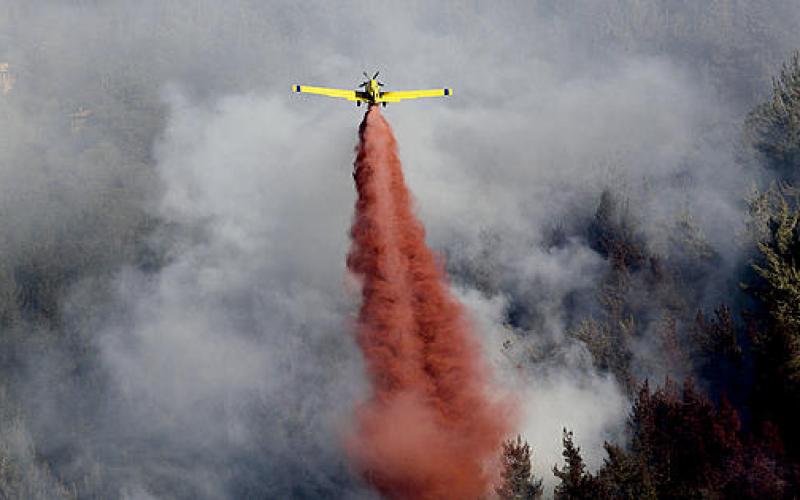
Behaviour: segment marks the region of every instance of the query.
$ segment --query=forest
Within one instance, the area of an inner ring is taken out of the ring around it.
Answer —
[[[597,288],[600,313],[578,323],[572,334],[587,347],[599,369],[610,372],[629,393],[632,403],[627,421],[626,443],[606,442],[604,465],[593,474],[588,471],[570,430],[563,429],[564,465],[551,470],[559,480],[554,498],[794,498],[798,495],[798,438],[794,423],[799,417],[800,319],[800,191],[796,188],[800,145],[800,54],[795,52],[774,78],[770,98],[755,106],[745,118],[743,143],[776,176],[770,185],[753,191],[747,200],[747,246],[751,256],[746,267],[737,270],[738,289],[711,311],[696,307],[697,284],[714,264],[714,251],[698,239],[690,220],[683,221],[673,236],[683,253],[667,258],[648,250],[629,208],[609,191],[603,191],[585,236],[595,250],[607,260],[607,273]],[[505,443],[505,483],[498,492],[502,498],[537,498],[543,489],[530,471],[530,447],[518,439]],[[632,373],[633,345],[642,335],[655,335],[662,363],[685,374],[682,379],[640,380]],[[646,332],[640,327],[655,306],[658,312],[658,329]],[[691,276],[680,276],[691,266]]]
[[[361,361],[347,330],[354,308],[344,264],[353,199],[350,170],[359,114],[330,105],[289,100],[289,81],[348,82],[369,64],[385,64],[399,87],[419,80],[456,87],[454,104],[389,110],[429,243],[443,256],[452,285],[474,315],[501,382],[535,408],[497,453],[503,474],[494,492],[499,499],[798,498],[800,492],[800,236],[800,9],[793,0],[506,2],[492,10],[475,2],[413,3],[391,23],[376,21],[381,2],[286,4],[171,0],[163,2],[0,1],[0,65],[8,62],[6,84],[0,84],[0,498],[375,498],[375,493],[350,469],[340,443],[340,426],[364,391]],[[362,51],[366,36],[384,41]],[[347,21],[359,24],[360,33],[341,28]]]

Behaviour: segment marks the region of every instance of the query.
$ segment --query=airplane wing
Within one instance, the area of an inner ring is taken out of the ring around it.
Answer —
[[[293,85],[292,88],[294,92],[301,93],[305,93],[321,95],[338,98],[343,98],[352,101],[366,101],[367,98],[364,92],[349,90],[320,87],[297,85]]]
[[[405,99],[413,99],[427,97],[447,96],[452,95],[452,89],[446,88],[441,89],[420,90],[402,91],[394,91],[382,92],[379,101],[386,102],[398,102]]]

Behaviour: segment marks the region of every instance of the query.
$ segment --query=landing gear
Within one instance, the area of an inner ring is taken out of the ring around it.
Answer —
[[[361,103],[360,101],[356,101],[357,105],[357,107],[360,107]]]
[[[385,102],[383,102],[381,103],[384,108],[385,108],[387,103]]]

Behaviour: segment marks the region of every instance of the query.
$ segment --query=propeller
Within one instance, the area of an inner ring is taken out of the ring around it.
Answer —
[[[358,86],[362,88],[367,86],[370,80],[375,80],[378,76],[380,72],[376,71],[374,75],[370,78],[367,72],[362,72],[362,73],[367,80]],[[378,85],[382,87],[384,85],[382,82],[378,81]]]

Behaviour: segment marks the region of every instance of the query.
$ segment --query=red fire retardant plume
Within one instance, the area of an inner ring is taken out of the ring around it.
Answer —
[[[432,251],[425,244],[425,229],[413,213],[411,197],[405,184],[393,132],[376,105],[370,107],[361,125],[354,175],[358,193],[351,236],[353,245],[348,256],[348,268],[361,279],[363,299],[357,325],[357,340],[363,352],[373,391],[370,399],[357,408],[357,426],[347,442],[350,456],[367,481],[386,497],[401,499],[475,499],[490,493],[502,440],[510,430],[509,405],[490,399],[489,374],[463,308],[450,293],[443,270]]]

